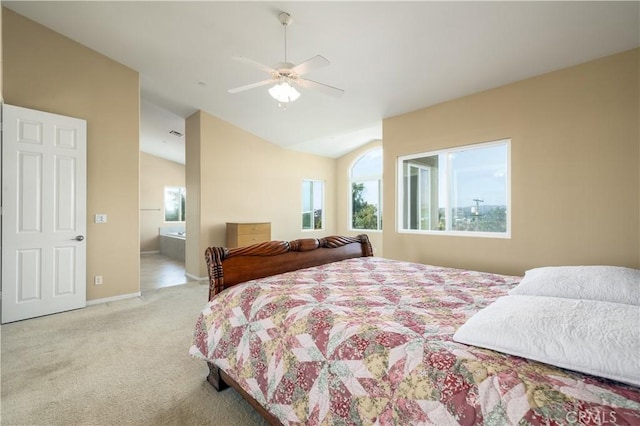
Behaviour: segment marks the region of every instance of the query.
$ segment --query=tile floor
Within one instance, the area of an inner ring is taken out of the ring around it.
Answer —
[[[192,280],[185,275],[185,271],[184,262],[173,259],[158,253],[153,253],[149,254],[140,254],[140,291],[151,290],[186,283]]]

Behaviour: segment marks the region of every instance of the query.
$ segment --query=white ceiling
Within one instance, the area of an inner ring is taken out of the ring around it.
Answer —
[[[184,137],[175,139],[167,132],[183,123],[183,119],[199,108],[279,146],[335,158],[369,141],[382,138],[382,119],[640,46],[640,2],[394,2],[390,1],[278,2],[149,1],[133,2],[122,1],[22,2],[2,1],[5,6],[140,72],[142,103],[141,146],[161,156],[172,146],[183,152]],[[265,79],[265,73],[230,59],[234,56],[245,56],[270,66],[284,60],[284,30],[277,17],[282,10],[291,13],[294,22],[288,29],[288,60],[297,64],[319,53],[331,61],[331,66],[311,72],[304,77],[344,89],[344,96],[338,99],[300,88],[302,96],[284,111],[267,93],[267,86],[236,94],[228,94],[227,89]]]

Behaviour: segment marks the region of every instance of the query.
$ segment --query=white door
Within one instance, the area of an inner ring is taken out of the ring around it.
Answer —
[[[4,104],[2,108],[3,133],[2,140],[2,323],[10,322],[78,308],[86,307],[86,121]]]

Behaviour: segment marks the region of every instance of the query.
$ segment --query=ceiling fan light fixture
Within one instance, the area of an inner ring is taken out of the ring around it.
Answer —
[[[295,88],[286,82],[282,82],[275,85],[268,90],[269,94],[276,100],[281,103],[286,103],[295,101],[299,98],[300,94]]]

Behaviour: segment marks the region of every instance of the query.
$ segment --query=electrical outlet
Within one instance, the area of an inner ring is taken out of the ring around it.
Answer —
[[[95,276],[94,277],[94,285],[102,285],[103,283],[103,281],[102,276],[97,275]]]
[[[97,224],[102,224],[107,223],[107,215],[105,214],[95,214],[94,222]]]

